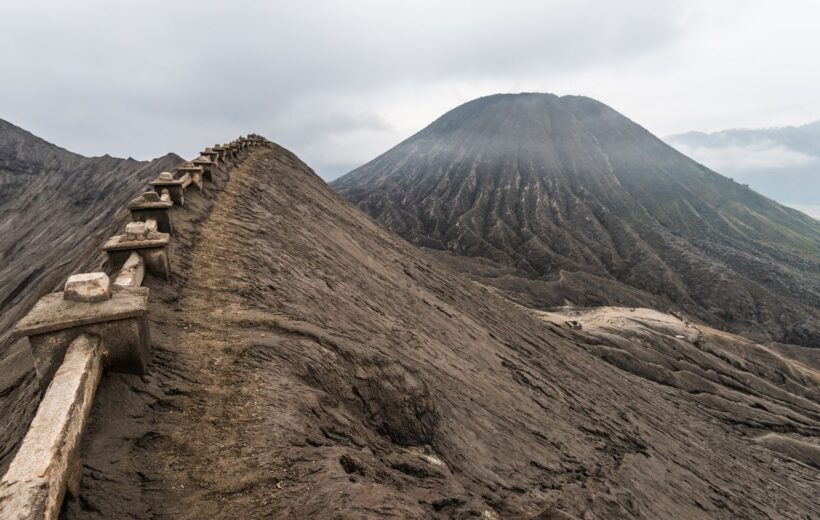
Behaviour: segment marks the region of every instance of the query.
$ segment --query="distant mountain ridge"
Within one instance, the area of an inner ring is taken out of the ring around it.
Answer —
[[[621,304],[680,309],[720,327],[758,338],[820,346],[820,224],[696,163],[606,105],[586,97],[543,94],[493,95],[462,104],[387,152],[331,184],[338,192],[387,226],[418,245],[458,254],[449,262],[520,301],[533,306]]]
[[[732,129],[709,133],[695,131],[665,137],[668,143],[706,165],[722,172],[780,202],[807,211],[816,218],[820,218],[820,120],[805,125],[757,129]]]
[[[774,127],[766,128],[736,128],[712,132],[691,131],[666,137],[665,140],[676,141],[684,141],[693,145],[712,146],[719,144],[749,144],[764,140],[780,143],[786,145],[795,150],[820,157],[820,119],[813,122],[797,126]]]

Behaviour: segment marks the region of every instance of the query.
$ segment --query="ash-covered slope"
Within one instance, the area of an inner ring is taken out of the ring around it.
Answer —
[[[148,162],[115,158],[110,156],[86,158],[53,145],[10,123],[0,120],[0,359],[5,332],[33,305],[39,295],[54,289],[72,272],[76,272],[89,253],[107,238],[116,218],[125,214],[123,208],[158,172],[171,167],[182,159],[172,154]]]
[[[152,361],[145,379],[111,373],[103,377],[81,454],[84,474],[80,499],[66,503],[64,518],[215,518],[408,518],[803,518],[820,514],[816,500],[816,438],[820,421],[817,371],[786,357],[746,348],[733,340],[697,347],[691,334],[680,340],[669,326],[631,345],[630,339],[569,330],[548,323],[452,272],[343,201],[290,152],[277,148],[255,152],[230,177],[219,171],[212,189],[186,197],[186,208],[174,208],[175,233],[170,252],[174,274],[170,283],[150,278]],[[781,434],[776,443],[757,440],[773,431]]]
[[[690,160],[611,108],[586,97],[521,94],[488,96],[463,104],[389,151],[333,183],[337,191],[391,229],[418,245],[459,254],[444,260],[532,306],[620,304],[682,309],[714,325],[760,338],[814,346],[820,345],[820,222],[782,206]]]

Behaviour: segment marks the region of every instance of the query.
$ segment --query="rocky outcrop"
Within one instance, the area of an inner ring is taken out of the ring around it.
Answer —
[[[820,346],[820,222],[780,205],[692,161],[612,109],[590,98],[541,94],[491,95],[458,107],[391,150],[333,183],[333,188],[383,224],[418,245],[459,256],[438,255],[454,267],[528,305],[542,308],[567,304],[583,306],[610,304],[684,310],[711,324],[756,338],[813,346]]]

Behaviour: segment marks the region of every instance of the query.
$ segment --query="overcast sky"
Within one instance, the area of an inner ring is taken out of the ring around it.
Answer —
[[[108,154],[146,159],[172,151],[191,157],[205,145],[254,130],[295,151],[325,178],[332,178],[362,164],[420,129],[447,110],[476,97],[499,92],[535,91],[587,95],[605,102],[660,136],[686,131],[799,124],[820,118],[820,2],[773,0],[463,1],[224,1],[1,0],[0,15],[0,117],[84,156]]]

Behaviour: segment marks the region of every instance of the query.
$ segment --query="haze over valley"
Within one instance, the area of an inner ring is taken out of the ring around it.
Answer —
[[[710,133],[690,132],[666,137],[666,141],[694,159],[728,176],[783,204],[793,207],[815,218],[820,218],[820,120],[799,126],[761,129],[733,129]]]

